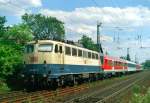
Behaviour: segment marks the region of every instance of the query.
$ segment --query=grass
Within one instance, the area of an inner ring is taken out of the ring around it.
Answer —
[[[0,93],[4,93],[10,91],[11,90],[5,82],[5,80],[1,79],[0,80]]]
[[[144,94],[143,91],[143,90],[147,88],[144,87],[141,87],[136,85],[133,89],[133,93],[130,103],[150,103],[150,86]]]

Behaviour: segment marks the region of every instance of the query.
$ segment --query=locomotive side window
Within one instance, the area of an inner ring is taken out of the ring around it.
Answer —
[[[59,52],[62,53],[62,46],[59,47]]]
[[[67,55],[71,55],[71,51],[70,47],[65,47],[65,54]]]
[[[77,56],[77,49],[73,48],[72,49],[72,56]]]
[[[91,58],[91,52],[88,52],[88,58]]]
[[[85,51],[83,51],[83,57],[86,58],[87,58],[87,52]]]
[[[92,53],[92,59],[95,59],[95,55],[96,54]]]
[[[79,50],[78,48],[78,56],[81,57],[82,57],[82,50]]]
[[[58,53],[58,45],[55,45],[55,53]]]
[[[96,59],[98,59],[98,54],[96,54]]]
[[[53,49],[53,45],[51,44],[39,44],[38,49],[38,51],[43,52],[51,52]]]

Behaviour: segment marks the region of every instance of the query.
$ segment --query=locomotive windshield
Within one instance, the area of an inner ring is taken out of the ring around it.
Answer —
[[[53,45],[51,44],[39,44],[38,49],[38,51],[43,52],[51,52],[53,48]]]
[[[26,45],[25,48],[25,53],[32,53],[34,50],[34,45],[30,44],[28,45]]]

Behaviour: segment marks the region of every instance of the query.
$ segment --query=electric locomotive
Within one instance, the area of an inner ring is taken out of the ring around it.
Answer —
[[[32,41],[28,43],[25,47],[24,60],[24,68],[22,71],[21,75],[23,79],[25,84],[31,84],[35,86],[52,86],[71,85],[77,84],[86,81],[92,81],[97,79],[101,77],[101,75],[103,72],[101,66],[100,56],[98,52],[90,50],[70,44],[64,42],[49,40],[40,40],[36,41]]]

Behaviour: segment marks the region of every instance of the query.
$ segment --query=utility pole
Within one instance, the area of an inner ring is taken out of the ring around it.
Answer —
[[[100,44],[100,32],[99,28],[100,28],[102,24],[103,23],[99,22],[97,24],[97,44]]]
[[[100,32],[99,28],[101,27],[102,23],[101,22],[99,23],[98,21],[97,26],[97,45],[99,52],[100,56],[101,64],[103,64],[103,51],[100,40]]]
[[[97,24],[97,44],[99,49],[102,54],[103,52],[100,39],[100,29],[99,28],[103,25],[101,24],[103,23],[99,22]]]
[[[137,55],[135,53],[135,63],[138,63],[137,59]]]

